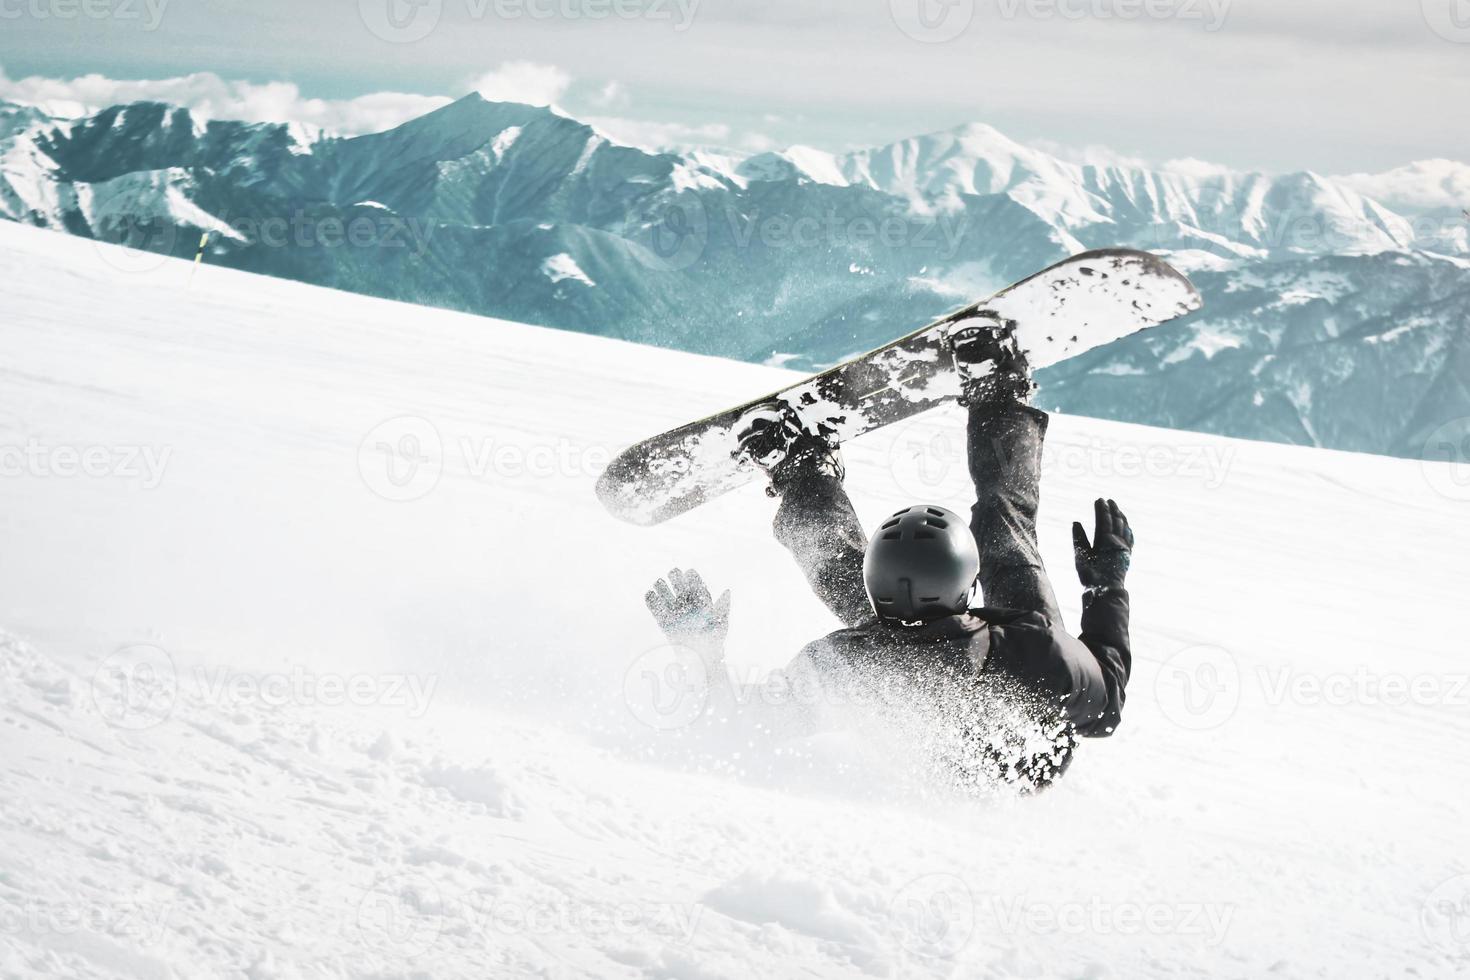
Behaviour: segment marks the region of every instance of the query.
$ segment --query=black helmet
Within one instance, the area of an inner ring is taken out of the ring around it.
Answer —
[[[879,618],[907,622],[925,621],[964,612],[979,571],[979,552],[970,527],[955,513],[942,507],[917,505],[898,512],[880,527],[867,548],[864,564],[865,585]]]

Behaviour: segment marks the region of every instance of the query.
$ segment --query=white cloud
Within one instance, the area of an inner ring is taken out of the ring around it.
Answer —
[[[1119,152],[1103,145],[1093,144],[1078,146],[1046,140],[1032,140],[1029,145],[1060,159],[1074,164],[1147,170],[1200,178],[1234,175],[1238,172],[1227,166],[1191,157],[1165,160],[1161,162],[1143,157]]]
[[[777,144],[760,133],[736,133],[729,124],[715,123],[697,125],[657,122],[626,117],[594,116],[585,120],[599,131],[618,142],[652,151],[681,150],[704,148],[737,151],[741,153],[756,153],[774,149]]]
[[[117,80],[94,74],[68,79],[34,76],[12,81],[0,69],[0,99],[35,106],[57,117],[81,117],[112,105],[140,101],[159,101],[188,107],[198,118],[297,123],[347,135],[386,130],[449,103],[449,98],[396,92],[379,92],[353,98],[336,100],[304,97],[295,83],[232,81],[207,72],[172,78],[148,80]]]
[[[1151,164],[1143,158],[1124,154],[1107,147],[1095,144],[1079,146],[1046,140],[1032,140],[1029,145],[1063,161],[1085,166],[1151,169]]]
[[[470,83],[470,87],[488,100],[499,102],[516,102],[539,106],[550,106],[559,102],[572,83],[572,76],[556,66],[523,61],[504,63],[498,68],[479,77]]]
[[[1163,171],[1198,178],[1239,175],[1238,171],[1223,165],[1191,157],[1167,160],[1156,168]]]
[[[1353,174],[1332,178],[1396,210],[1411,213],[1442,208],[1470,209],[1470,166],[1448,159],[1435,159],[1416,162],[1381,174]]]
[[[450,103],[451,97],[380,91],[344,100],[305,97],[295,83],[228,80],[207,72],[162,79],[120,80],[94,74],[71,78],[30,77],[11,80],[0,67],[0,100],[35,106],[57,117],[74,118],[91,114],[109,106],[139,101],[155,101],[184,106],[201,119],[294,123],[348,136],[387,130]],[[618,142],[655,150],[689,147],[717,147],[752,153],[774,148],[772,141],[758,134],[736,134],[724,123],[694,125],[641,120],[621,115],[633,101],[620,82],[610,81],[586,95],[585,104],[603,113],[587,120]],[[554,65],[518,61],[506,63],[466,84],[466,89],[476,91],[489,100],[552,106],[562,99],[575,81],[570,74]]]
[[[607,83],[596,93],[587,99],[588,103],[601,111],[626,111],[632,104],[631,97],[620,83],[614,80]]]

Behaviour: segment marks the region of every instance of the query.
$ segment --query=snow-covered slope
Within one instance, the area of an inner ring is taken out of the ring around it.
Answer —
[[[670,565],[694,566],[735,594],[732,663],[753,679],[833,625],[765,529],[772,503],[753,487],[654,532],[618,525],[600,512],[591,490],[600,461],[630,441],[775,385],[781,371],[393,303],[133,253],[15,225],[0,226],[0,463],[0,973],[76,977],[990,977],[1451,976],[1470,967],[1462,828],[1468,721],[1460,615],[1470,538],[1463,473],[1446,466],[1252,443],[1059,416],[1051,432],[1040,537],[1071,625],[1079,612],[1066,527],[1101,492],[1125,504],[1140,534],[1133,586],[1137,664],[1124,725],[1115,739],[1086,744],[1064,784],[1039,800],[964,801],[904,774],[910,760],[854,737],[792,745],[683,727],[641,591]],[[919,498],[964,503],[956,415],[945,412],[851,445],[849,481],[865,523]]]

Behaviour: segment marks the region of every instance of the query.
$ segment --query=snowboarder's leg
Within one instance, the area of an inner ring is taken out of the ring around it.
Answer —
[[[1058,625],[1061,616],[1038,550],[1035,524],[1039,503],[1041,452],[1049,416],[1028,404],[1034,387],[1025,350],[1019,348],[1014,322],[990,314],[975,317],[950,335],[950,342],[963,393],[962,403],[969,407],[968,454],[970,471],[978,493],[970,524],[980,551],[980,582],[985,606],[1041,612]]]
[[[770,480],[768,493],[781,501],[774,523],[774,535],[793,555],[818,597],[846,625],[853,626],[873,618],[862,574],[866,538],[842,483],[845,473],[839,449],[825,437],[805,429],[800,418],[785,404],[774,403],[753,408],[739,424],[739,455],[764,470]]]
[[[863,579],[863,562],[866,545],[866,537],[839,476],[825,473],[811,473],[786,482],[780,489],[780,504],[773,527],[776,538],[791,552],[816,594],[846,626],[855,626],[874,617]]]
[[[1041,453],[1049,416],[1012,398],[971,404],[968,431],[969,466],[977,491],[977,501],[972,510],[971,526],[981,552],[980,580],[985,606],[1039,611],[1060,626],[1061,618],[1053,589],[1046,574],[1037,543],[1036,522],[1039,504]]]

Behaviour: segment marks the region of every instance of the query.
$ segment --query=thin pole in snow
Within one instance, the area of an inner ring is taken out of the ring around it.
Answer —
[[[202,261],[210,233],[206,230],[201,236],[199,245],[189,279],[188,287],[192,287],[194,276]]]

